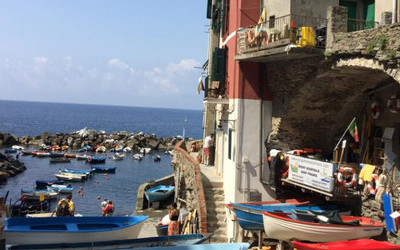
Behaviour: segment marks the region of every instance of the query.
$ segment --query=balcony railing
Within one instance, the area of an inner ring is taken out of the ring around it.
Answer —
[[[347,27],[347,31],[350,32],[355,31],[364,30],[372,28],[375,28],[379,26],[379,23],[374,21],[369,21],[357,19],[348,19]]]
[[[258,51],[273,48],[290,44],[298,44],[303,37],[304,40],[304,33],[302,37],[302,27],[311,27],[313,33],[311,38],[309,33],[307,38],[315,41],[311,41],[308,46],[323,48],[325,48],[327,18],[321,18],[291,14],[285,16],[269,20],[260,24],[246,28],[240,29],[238,31],[238,38],[237,54],[240,54]]]

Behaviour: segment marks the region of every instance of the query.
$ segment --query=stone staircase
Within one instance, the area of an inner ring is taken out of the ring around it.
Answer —
[[[221,243],[223,242],[227,242],[227,237],[226,230],[227,232],[226,223],[226,217],[224,196],[223,183],[221,179],[216,177],[212,178],[208,178],[204,173],[203,169],[208,167],[202,167],[202,179],[207,211],[207,231],[213,234],[210,239],[211,242],[217,242]]]

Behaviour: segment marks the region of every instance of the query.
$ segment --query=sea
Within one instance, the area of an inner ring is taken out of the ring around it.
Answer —
[[[13,101],[0,100],[0,133],[9,133],[18,137],[39,135],[44,132],[57,133],[69,133],[85,128],[98,131],[102,130],[108,133],[123,131],[134,133],[141,132],[148,134],[154,134],[159,138],[173,137],[177,135],[198,139],[203,137],[202,121],[202,110],[189,110],[137,107],[56,103]],[[70,183],[74,188],[73,195],[73,200],[76,208],[76,212],[86,216],[101,216],[100,203],[105,197],[113,201],[115,208],[114,215],[129,215],[135,213],[138,187],[145,182],[158,179],[173,173],[171,165],[171,155],[164,152],[152,151],[140,161],[135,161],[132,156],[136,152],[128,153],[122,161],[112,161],[112,152],[100,156],[106,156],[106,163],[100,166],[117,166],[115,174],[104,174],[96,173],[90,178],[84,182]],[[8,193],[7,204],[14,204],[21,198],[21,190],[35,190],[35,180],[50,179],[55,179],[54,175],[64,168],[85,169],[90,169],[91,165],[83,161],[72,159],[70,163],[50,163],[49,158],[41,158],[21,155],[18,159],[25,164],[27,170],[20,174],[9,178],[5,185],[0,186],[0,196],[4,196]],[[161,162],[153,161],[156,154],[161,156]],[[53,201],[51,210],[54,210],[57,201]],[[5,148],[0,148],[0,152],[4,153]]]

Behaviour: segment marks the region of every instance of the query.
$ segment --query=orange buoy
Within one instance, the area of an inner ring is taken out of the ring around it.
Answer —
[[[99,180],[97,180],[96,183],[99,184]]]
[[[81,193],[81,190],[78,190],[77,193]]]
[[[99,196],[98,194],[97,199],[100,200],[101,198],[100,194]]]
[[[80,193],[80,196],[83,197],[85,195],[82,193]]]
[[[83,188],[83,186],[81,186],[80,189],[81,191]]]

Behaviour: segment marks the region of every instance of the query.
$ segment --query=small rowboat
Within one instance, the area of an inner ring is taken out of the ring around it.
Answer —
[[[163,200],[169,197],[174,194],[175,186],[170,186],[160,185],[153,188],[149,189],[145,191],[145,195],[149,203]]]
[[[149,247],[153,248],[158,249],[157,247],[168,246],[174,246],[193,245],[200,244],[208,239],[212,234],[189,234],[187,235],[178,235],[172,236],[154,237],[142,238],[107,241],[92,242],[72,243],[39,244],[15,245],[10,246],[8,249],[51,249],[134,249],[139,248],[141,249]]]
[[[332,250],[336,249],[357,250],[400,250],[400,245],[395,245],[389,242],[383,241],[378,241],[371,239],[360,239],[358,240],[342,241],[338,242],[318,243],[304,243],[296,241],[292,241],[294,248],[298,250]]]
[[[91,156],[89,156],[85,154],[83,155],[76,155],[76,159],[79,160],[86,160]]]
[[[116,169],[116,167],[102,167],[94,166],[96,167],[92,167],[92,171],[98,173],[115,173]]]
[[[50,158],[50,163],[68,163],[72,160],[69,158],[62,157],[60,158]]]
[[[60,171],[60,173],[66,173],[77,174],[84,175],[88,176],[88,175],[92,174],[93,171],[91,170],[81,170],[75,169],[65,168],[65,169]]]
[[[70,185],[60,185],[54,184],[47,188],[50,188],[59,193],[72,193],[73,189],[74,188]]]
[[[60,158],[64,157],[64,153],[51,152],[50,155],[51,158]]]
[[[77,156],[77,154],[66,153],[65,152],[64,157],[71,158],[76,158]]]
[[[263,212],[263,217],[264,229],[267,237],[283,241],[289,241],[293,239],[302,241],[319,242],[328,242],[344,240],[349,240],[367,238],[380,235],[383,230],[383,224],[365,217],[361,217],[336,215],[336,220],[334,225],[333,219],[329,219],[328,217],[319,215],[315,217],[324,223],[317,223],[298,219],[294,213]]]
[[[40,151],[35,151],[31,154],[34,156],[41,157],[48,157],[50,156],[50,152]]]
[[[125,156],[125,154],[115,153],[112,158],[113,161],[122,160]]]
[[[144,221],[149,217],[145,216],[98,217],[87,217],[55,217],[33,218],[9,218],[5,219],[4,236],[6,244],[54,244],[88,242],[109,241],[131,239],[137,238]]]
[[[25,148],[22,146],[17,145],[13,145],[12,147],[13,149],[22,150]]]
[[[88,163],[92,164],[96,164],[105,163],[106,159],[105,157],[89,157],[87,160]]]
[[[5,152],[6,154],[17,153],[18,150],[14,148],[7,148],[9,149],[5,149]]]
[[[143,154],[134,154],[133,157],[135,160],[140,161],[142,160],[143,156]]]
[[[72,181],[77,181],[75,182],[84,181],[82,180],[86,179],[86,175],[77,174],[67,173],[61,173],[59,174],[55,174],[56,178],[61,180]]]
[[[26,150],[21,150],[22,155],[32,155],[34,151]]]
[[[43,195],[45,200],[52,200],[57,198],[58,193],[51,189],[49,190],[39,190],[35,191],[31,190],[21,190],[21,195],[23,198],[24,196],[26,200],[33,200],[38,201],[40,200],[40,196]]]
[[[287,212],[291,213],[292,209],[301,210],[311,210],[315,211],[334,210],[339,207],[332,205],[318,206],[312,205],[308,205],[309,201],[305,200],[303,201],[294,199],[290,199],[282,203],[275,203],[275,201],[269,201],[261,203],[253,202],[255,203],[231,203],[226,205],[227,208],[235,212],[240,227],[246,230],[255,231],[263,231],[264,229],[263,219],[262,212],[265,211],[273,212],[276,211]]]
[[[48,185],[49,186],[50,186],[54,184],[58,184],[60,185],[64,184],[64,181],[62,180],[36,180],[36,189],[46,189]]]

